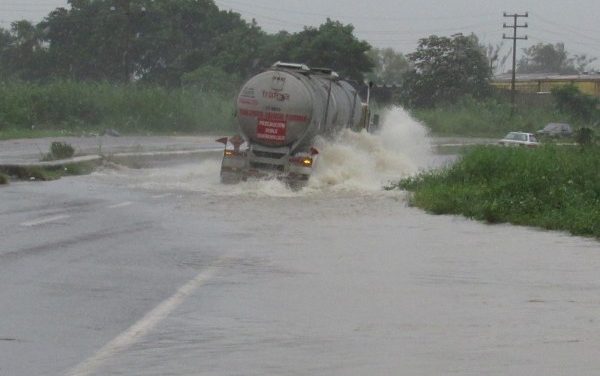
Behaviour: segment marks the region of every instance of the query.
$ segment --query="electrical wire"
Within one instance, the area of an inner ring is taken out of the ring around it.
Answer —
[[[254,2],[250,3],[236,0],[215,0],[215,3],[221,3],[230,6],[234,3],[234,6],[247,6],[252,8],[256,8],[289,13],[303,15],[326,17],[341,17],[349,19],[374,20],[402,21],[417,20],[450,20],[492,17],[498,16],[498,12],[472,15],[442,16],[438,16],[416,17],[412,16],[406,17],[394,17],[384,16],[386,17],[359,15],[351,15],[340,13],[333,14],[331,13],[322,13],[302,11],[294,9],[284,8],[277,8]]]

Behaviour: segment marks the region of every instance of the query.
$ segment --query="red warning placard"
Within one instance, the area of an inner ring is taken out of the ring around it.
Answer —
[[[259,120],[257,126],[257,138],[260,139],[276,141],[285,141],[286,131],[286,123],[266,120]]]

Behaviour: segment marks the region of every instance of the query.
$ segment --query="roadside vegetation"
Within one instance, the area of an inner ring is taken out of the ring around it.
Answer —
[[[61,142],[52,142],[50,147],[50,151],[42,157],[42,161],[49,161],[56,160],[65,159],[73,157],[75,150],[70,144]]]
[[[455,164],[442,170],[424,173],[416,177],[405,179],[390,187],[411,191],[411,203],[434,214],[460,214],[467,217],[492,223],[508,223],[533,226],[554,230],[564,230],[576,235],[600,237],[600,146],[574,147],[560,147],[550,145],[535,149],[489,147],[478,147],[470,151]]]
[[[39,181],[46,181],[55,180],[65,176],[90,174],[94,169],[95,165],[92,163],[71,163],[57,166],[0,166],[0,182],[3,175],[8,180],[8,176],[18,180]]]
[[[0,173],[0,185],[4,185],[9,183],[9,177],[6,175],[2,173]]]
[[[500,138],[510,131],[521,131],[534,133],[542,128],[547,124],[553,122],[563,122],[571,124],[574,130],[585,128],[592,133],[599,133],[600,112],[596,109],[600,104],[596,98],[583,94],[575,86],[565,86],[543,96],[532,94],[520,94],[513,113],[510,100],[504,93],[496,93],[485,98],[475,98],[471,96],[464,96],[452,103],[441,103],[433,107],[415,108],[411,110],[412,115],[426,125],[434,135],[443,136],[460,136]],[[545,141],[554,141],[547,138]]]
[[[499,138],[510,131],[534,132],[542,128],[546,123],[554,121],[558,118],[562,119],[561,115],[557,115],[551,105],[542,105],[531,107],[526,110],[517,110],[515,114],[511,116],[511,103],[503,97],[498,96],[482,99],[477,99],[467,96],[454,103],[439,105],[433,108],[418,108],[411,111],[412,115],[427,126],[433,135],[442,136],[459,136]]]
[[[171,89],[155,85],[131,85],[102,82],[79,82],[62,80],[48,83],[34,83],[19,81],[0,82],[0,138],[26,137],[28,135],[77,135],[99,133],[106,129],[116,129],[120,132],[141,134],[154,133],[175,133],[179,132],[192,133],[212,131],[227,131],[232,129],[234,123],[233,112],[233,100],[228,95],[203,91],[197,87]]]

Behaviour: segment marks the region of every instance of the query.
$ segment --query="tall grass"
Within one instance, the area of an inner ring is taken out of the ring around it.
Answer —
[[[511,106],[509,101],[499,96],[493,98],[478,100],[468,97],[463,98],[454,104],[443,105],[430,109],[418,109],[411,111],[414,116],[428,126],[434,135],[457,136],[500,137],[511,131],[526,131],[533,132],[542,128],[546,123],[559,121],[574,122],[571,117],[556,110],[550,100],[545,103],[541,101],[535,104],[521,103],[517,108],[515,113],[511,115]]]
[[[459,214],[493,223],[500,222],[536,226],[548,229],[565,230],[574,234],[600,237],[600,162],[600,146],[593,146],[584,148],[548,146],[537,149],[478,147],[467,154],[458,162],[445,170],[427,173],[398,183],[397,187],[413,191],[412,200],[415,205],[437,214]]]
[[[165,133],[182,132],[189,133],[217,131],[221,132],[233,129],[233,99],[229,95],[203,92],[198,89],[188,88],[169,89],[157,86],[133,85],[118,85],[104,82],[100,83],[88,82],[58,81],[45,84],[38,84],[22,82],[0,82],[0,134],[20,134],[27,131],[42,133],[46,131],[64,131],[68,133],[87,132],[97,132],[107,128],[112,128],[124,133],[133,133],[148,132]]]

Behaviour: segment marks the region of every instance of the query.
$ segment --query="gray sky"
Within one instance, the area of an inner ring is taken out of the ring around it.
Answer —
[[[503,22],[512,23],[512,19],[502,18],[503,12],[514,13],[529,12],[529,18],[520,20],[529,24],[529,28],[519,30],[520,34],[529,36],[529,41],[519,41],[518,50],[538,42],[549,43],[564,42],[567,50],[571,55],[584,54],[600,58],[600,1],[593,0],[429,0],[285,0],[214,0],[220,8],[239,12],[247,20],[254,18],[263,29],[269,32],[275,32],[280,30],[297,31],[302,29],[304,25],[317,26],[325,21],[326,17],[355,25],[357,36],[378,47],[391,47],[406,54],[414,50],[418,39],[432,34],[449,35],[460,32],[467,34],[473,32],[486,44],[502,44],[502,33],[511,34],[511,29],[502,29]],[[66,6],[66,0],[0,0],[0,26],[8,28],[11,21],[19,19],[40,20],[57,6]],[[510,41],[504,41],[504,54],[510,51]]]

